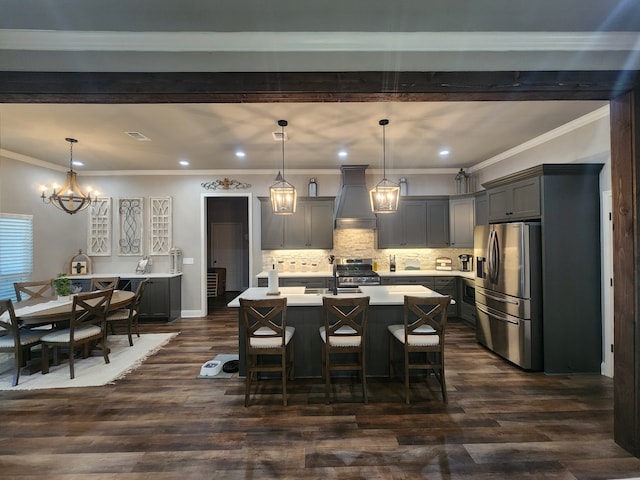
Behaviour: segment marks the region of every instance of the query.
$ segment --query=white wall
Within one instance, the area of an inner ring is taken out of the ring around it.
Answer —
[[[253,242],[251,279],[262,270],[262,253],[260,245],[260,208],[257,196],[268,196],[268,187],[274,183],[275,171],[270,175],[252,173],[230,174],[225,172],[189,173],[180,172],[169,175],[92,175],[77,171],[80,185],[90,185],[114,199],[114,209],[120,197],[143,197],[148,201],[149,196],[171,196],[173,200],[173,231],[174,245],[182,249],[184,257],[193,258],[195,263],[183,266],[183,310],[195,314],[200,313],[202,301],[202,263],[207,261],[202,256],[204,238],[201,234],[204,196],[208,192],[200,185],[204,182],[227,177],[252,184],[248,190],[252,195],[252,214],[251,226]],[[87,211],[72,216],[42,204],[39,195],[39,184],[50,184],[55,179],[61,184],[64,180],[64,173],[5,157],[0,159],[0,211],[7,213],[34,214],[35,262],[34,278],[46,278],[66,269],[67,262],[80,249],[87,250]],[[474,174],[477,184],[542,163],[599,162],[606,163],[601,175],[601,190],[610,190],[609,143],[609,115],[602,115],[594,120],[530,148],[494,162],[489,159],[480,159]],[[388,170],[387,177],[395,181],[402,176],[408,177],[410,195],[445,195],[455,193],[454,173],[446,172],[404,173]],[[340,172],[312,171],[306,172],[293,171],[286,173],[287,179],[299,189],[300,195],[306,195],[306,185],[310,177],[318,177],[319,196],[337,196],[340,186]],[[93,257],[94,273],[134,272],[138,258],[117,256],[117,216],[114,213],[112,257]],[[167,272],[169,267],[167,257],[154,257],[153,272]],[[367,170],[367,184],[372,186],[381,179],[381,174],[373,167]]]

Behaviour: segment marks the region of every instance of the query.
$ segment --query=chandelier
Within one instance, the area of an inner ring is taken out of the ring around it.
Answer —
[[[400,188],[397,184],[386,179],[386,146],[385,127],[390,122],[386,119],[383,119],[378,122],[383,128],[383,178],[374,188],[370,190],[370,196],[371,206],[373,213],[393,213],[397,211],[398,207]]]
[[[43,186],[41,195],[42,201],[46,204],[50,204],[63,211],[70,214],[74,214],[87,208],[90,204],[96,200],[98,192],[94,192],[94,197],[91,196],[91,188],[87,188],[87,193],[83,193],[77,182],[76,174],[73,170],[73,144],[79,142],[73,138],[65,138],[66,141],[70,143],[70,155],[69,170],[66,175],[66,180],[63,186],[59,187],[57,184],[53,184],[51,194],[47,196],[46,193],[47,188]]]
[[[276,179],[276,183],[269,188],[272,210],[273,214],[283,215],[287,215],[295,213],[296,207],[297,192],[293,185],[286,181],[285,176],[285,155],[284,150],[285,136],[284,127],[288,125],[287,120],[279,120],[278,124],[281,128],[282,162],[282,173],[278,172]]]

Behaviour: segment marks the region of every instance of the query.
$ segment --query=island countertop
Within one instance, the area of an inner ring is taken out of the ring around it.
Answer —
[[[371,286],[360,286],[361,293],[341,293],[337,295],[340,297],[355,297],[370,296],[369,305],[404,305],[404,295],[429,296],[442,296],[441,294],[423,286],[419,285],[373,285]],[[279,287],[280,296],[267,295],[267,287],[253,287],[246,290],[227,304],[228,307],[240,307],[240,298],[251,299],[262,299],[283,297],[287,297],[287,306],[293,307],[298,306],[322,306],[322,296],[334,296],[331,294],[305,294],[305,286],[296,286],[292,287]]]
[[[469,271],[451,270],[452,271],[430,269],[428,270],[399,270],[394,272],[384,271],[377,271],[378,275],[384,278],[407,277],[415,277],[424,276],[428,277],[437,276],[445,276],[449,277],[454,276],[473,280],[475,276],[473,271]],[[317,277],[324,278],[328,278],[332,277],[332,273],[328,271],[323,271],[313,272],[310,271],[306,272],[278,272],[279,278],[313,278]],[[265,279],[269,276],[267,271],[263,271],[255,276],[259,279]]]

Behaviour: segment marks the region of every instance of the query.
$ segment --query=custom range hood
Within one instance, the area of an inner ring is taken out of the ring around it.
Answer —
[[[345,165],[341,167],[342,177],[342,186],[338,198],[335,219],[335,229],[346,228],[376,229],[376,217],[371,208],[369,194],[365,181],[365,171],[368,165]]]

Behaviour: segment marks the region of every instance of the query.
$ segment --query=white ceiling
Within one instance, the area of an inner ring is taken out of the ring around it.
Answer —
[[[0,83],[2,71],[139,72],[469,71],[606,70],[640,70],[640,11],[636,0],[536,0],[486,0],[478,3],[465,0],[404,0],[396,3],[385,0],[325,0],[316,3],[297,0],[236,0],[229,2],[202,0],[69,0],[58,2],[47,0],[0,0]],[[565,102],[316,103],[226,104],[87,105],[0,104],[0,149],[66,167],[69,159],[65,136],[78,138],[73,157],[84,162],[86,170],[175,170],[179,159],[189,160],[191,169],[277,169],[281,161],[280,145],[271,138],[278,119],[288,119],[286,154],[287,169],[334,169],[342,163],[335,154],[343,147],[350,153],[345,162],[380,166],[382,132],[377,120],[387,117],[387,166],[400,169],[467,168],[601,107],[605,102]],[[136,142],[124,134],[134,130],[151,138],[151,142]],[[447,161],[437,157],[439,148],[452,150]],[[233,155],[239,147],[248,153],[242,162]],[[392,74],[386,87],[393,89]]]

